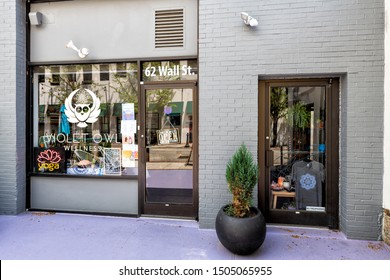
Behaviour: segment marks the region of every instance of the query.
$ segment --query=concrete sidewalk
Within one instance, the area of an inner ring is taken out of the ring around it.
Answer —
[[[0,260],[21,260],[25,259],[44,260],[160,260],[228,260],[238,259],[261,260],[390,260],[390,246],[380,241],[347,240],[341,232],[325,229],[277,226],[268,225],[266,238],[261,248],[251,256],[240,256],[234,255],[225,249],[220,243],[214,230],[200,230],[197,221],[144,218],[132,218],[33,212],[28,212],[15,216],[0,216]]]

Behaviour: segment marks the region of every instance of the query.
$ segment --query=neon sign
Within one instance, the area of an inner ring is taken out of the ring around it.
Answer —
[[[62,173],[66,170],[64,170],[65,166],[64,164],[65,160],[65,152],[63,148],[54,148],[44,149],[36,148],[35,151],[35,163],[36,171],[41,172],[45,172]]]

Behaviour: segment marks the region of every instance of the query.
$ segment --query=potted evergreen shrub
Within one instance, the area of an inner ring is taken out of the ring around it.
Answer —
[[[258,177],[258,166],[254,161],[252,155],[243,143],[227,164],[226,171],[226,178],[229,190],[233,194],[233,199],[231,203],[222,207],[218,213],[215,226],[217,235],[221,243],[230,251],[236,254],[243,255],[248,255],[256,251],[263,244],[266,234],[266,225],[264,217],[259,209],[252,204],[254,186],[256,185]]]

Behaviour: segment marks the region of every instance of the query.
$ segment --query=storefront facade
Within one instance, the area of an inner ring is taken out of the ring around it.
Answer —
[[[29,191],[31,209],[117,214],[134,216],[143,215],[169,215],[197,218],[197,174],[197,161],[193,160],[197,152],[197,3],[193,1],[92,1],[62,1],[53,3],[31,3],[29,16],[42,17],[42,23],[30,24],[30,59],[32,82],[30,105],[33,109],[29,126],[33,150],[27,153],[33,155],[28,168],[31,172]],[[118,21],[102,20],[111,18],[114,14]],[[42,42],[54,42],[48,45]]]
[[[3,130],[16,141],[6,141],[2,151],[10,156],[17,169],[2,168],[6,184],[1,191],[1,214],[18,213],[26,209],[134,216],[184,217],[199,220],[200,228],[213,228],[218,209],[230,200],[225,181],[226,163],[240,143],[245,143],[258,159],[260,178],[254,201],[264,213],[269,223],[323,226],[342,230],[349,238],[382,239],[387,206],[384,170],[384,1],[289,1],[281,3],[273,1],[213,1],[209,0],[89,1],[32,1],[10,1],[17,24],[13,23],[15,44],[8,47],[15,52],[13,77],[6,79],[10,69],[1,70],[4,90],[14,93],[3,97]],[[246,25],[241,18],[242,11],[259,20],[257,26]]]

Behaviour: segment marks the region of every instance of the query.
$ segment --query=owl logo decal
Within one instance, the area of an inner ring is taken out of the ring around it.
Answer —
[[[70,123],[77,123],[77,126],[81,128],[87,127],[88,123],[93,123],[97,121],[100,114],[100,101],[98,97],[90,90],[86,89],[77,89],[68,96],[65,101],[65,114],[67,118]]]

